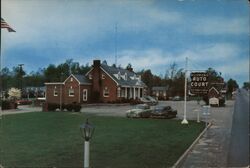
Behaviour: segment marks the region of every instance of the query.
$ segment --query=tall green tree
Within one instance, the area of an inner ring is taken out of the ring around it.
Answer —
[[[232,92],[236,89],[239,88],[239,84],[238,86],[237,81],[230,78],[227,82],[227,94],[230,96],[232,96]]]

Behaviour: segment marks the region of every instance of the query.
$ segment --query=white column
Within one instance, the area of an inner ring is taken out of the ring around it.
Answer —
[[[138,88],[138,98],[140,98],[140,88]]]
[[[136,97],[135,92],[135,87],[133,87],[133,91],[134,91],[133,95],[133,99],[135,99],[135,95]]]
[[[84,146],[84,168],[89,168],[89,141],[85,141]]]
[[[127,100],[127,87],[125,87],[125,97]]]
[[[129,94],[130,92],[129,98],[133,98],[132,93],[132,87],[129,88]]]

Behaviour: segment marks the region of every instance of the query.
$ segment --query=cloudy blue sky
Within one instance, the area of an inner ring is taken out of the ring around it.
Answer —
[[[241,85],[244,81],[249,81],[249,4],[247,0],[95,0],[91,1],[87,0],[2,0],[1,12],[2,16],[16,31],[16,33],[9,33],[4,29],[1,30],[1,50],[3,66],[12,67],[20,63],[25,63],[24,69],[28,72],[35,71],[40,67],[46,67],[50,64],[58,64],[63,62],[67,59],[73,58],[81,64],[92,63],[93,59],[107,60],[109,64],[115,63],[115,46],[117,46],[117,64],[123,66],[131,63],[135,70],[147,69],[151,69],[153,73],[160,75],[164,75],[166,71],[173,62],[176,62],[179,68],[183,68],[185,64],[185,57],[188,57],[189,69],[196,70],[203,70],[211,67],[222,73],[222,76],[227,80],[230,78],[236,79]],[[115,30],[117,24],[117,34]]]

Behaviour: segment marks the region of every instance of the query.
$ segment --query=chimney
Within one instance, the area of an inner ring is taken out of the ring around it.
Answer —
[[[132,67],[128,67],[127,70],[131,72],[133,72],[133,68]]]
[[[99,60],[95,60],[94,59],[93,64],[92,79],[93,77],[92,89],[94,93],[92,94],[95,94],[95,98],[93,99],[97,99],[93,101],[99,101],[101,89],[101,70],[100,65],[101,67],[101,61]]]
[[[94,60],[93,62],[93,66],[96,67],[100,67],[101,61],[99,60]]]

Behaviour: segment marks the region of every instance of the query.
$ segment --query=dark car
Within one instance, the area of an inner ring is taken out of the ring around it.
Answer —
[[[152,118],[175,118],[177,114],[177,110],[174,110],[170,107],[172,106],[156,106],[151,115]]]

